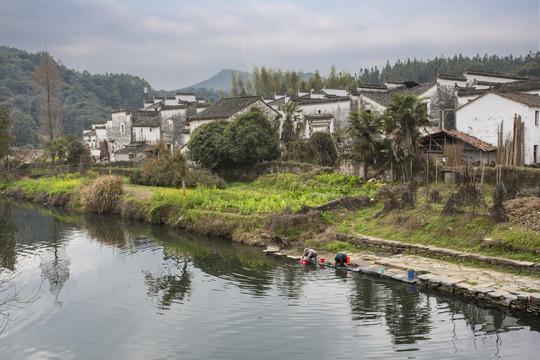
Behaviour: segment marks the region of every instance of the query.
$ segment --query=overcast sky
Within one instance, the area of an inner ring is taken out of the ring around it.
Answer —
[[[221,0],[4,0],[0,12],[0,45],[6,45],[32,52],[40,51],[47,47],[53,57],[68,67],[80,71],[87,70],[91,73],[127,73],[144,78],[156,89],[174,90],[205,80],[225,68],[251,72],[253,66],[309,72],[318,69],[324,77],[334,64],[337,70],[353,74],[366,67],[384,66],[387,60],[392,64],[399,59],[416,58],[425,60],[440,56],[452,56],[460,53],[467,56],[484,55],[519,56],[538,51],[540,41],[539,0],[315,0],[259,1]]]

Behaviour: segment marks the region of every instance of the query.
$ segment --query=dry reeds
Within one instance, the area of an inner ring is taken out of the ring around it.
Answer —
[[[122,195],[123,189],[123,178],[119,176],[111,175],[110,175],[97,178],[95,182],[83,189],[81,200],[82,207],[85,211],[101,213],[105,213],[111,211],[114,207],[120,195]]]
[[[446,158],[446,166],[453,168],[457,168],[461,166],[462,164],[463,149],[463,145],[461,144],[446,144],[444,147],[444,154]]]

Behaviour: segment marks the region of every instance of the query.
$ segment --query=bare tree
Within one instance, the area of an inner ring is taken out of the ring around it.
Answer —
[[[42,54],[40,64],[33,75],[31,84],[32,88],[38,99],[38,107],[39,117],[43,130],[50,142],[59,136],[61,131],[62,107],[61,97],[63,89],[63,82],[54,61],[46,49]]]

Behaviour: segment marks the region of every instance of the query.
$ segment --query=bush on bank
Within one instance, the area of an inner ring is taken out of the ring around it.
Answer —
[[[286,174],[272,174],[259,177],[256,181],[248,183],[231,183],[225,188],[199,186],[187,189],[185,197],[180,189],[140,187],[124,184],[121,191],[119,177],[115,177],[114,190],[107,192],[93,184],[105,182],[102,177],[95,181],[95,174],[89,177],[81,177],[75,174],[35,180],[26,180],[4,185],[4,194],[10,191],[25,195],[20,198],[47,203],[47,199],[59,194],[68,195],[76,199],[69,204],[77,209],[102,212],[113,211],[129,217],[143,218],[150,222],[167,224],[209,234],[230,237],[237,241],[261,244],[280,240],[285,245],[301,246],[310,245],[324,247],[339,239],[336,234],[360,234],[413,243],[417,243],[529,261],[539,261],[540,245],[540,235],[536,232],[528,230],[513,222],[497,223],[490,217],[490,208],[493,203],[493,189],[484,190],[486,206],[463,205],[456,214],[442,215],[445,204],[457,190],[452,186],[437,184],[428,188],[420,188],[414,198],[414,204],[385,210],[384,197],[378,197],[375,193],[385,185],[378,182],[363,182],[357,177],[324,173],[320,174],[311,173],[302,175]],[[357,197],[366,196],[377,199],[370,206],[354,211],[347,211],[341,207],[306,213],[305,208],[313,208],[348,196]],[[501,245],[485,248],[482,240],[488,237],[498,241]],[[125,189],[136,190],[148,196],[140,196]],[[269,234],[265,240],[259,237],[264,233]],[[46,196],[35,197],[36,192]],[[336,243],[330,248],[335,251]]]

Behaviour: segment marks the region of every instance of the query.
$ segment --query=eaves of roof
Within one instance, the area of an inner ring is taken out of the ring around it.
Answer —
[[[477,149],[485,152],[489,152],[496,151],[497,147],[494,146],[481,140],[469,135],[454,129],[448,130],[443,129],[434,133],[424,136],[423,139],[428,139],[426,138],[434,137],[441,134],[444,134],[452,138],[457,139]]]
[[[200,112],[192,116],[189,120],[205,120],[222,119],[226,119],[235,114],[249,107],[254,104],[258,101],[262,101],[261,97],[257,96],[248,96],[250,97],[228,98],[222,99],[216,103],[212,105]]]

